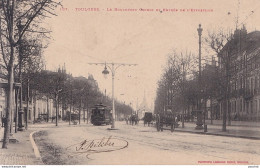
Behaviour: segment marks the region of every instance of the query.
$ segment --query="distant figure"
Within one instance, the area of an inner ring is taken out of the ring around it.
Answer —
[[[234,117],[234,120],[238,120],[238,114],[236,113]]]
[[[128,125],[128,118],[124,119],[126,120],[126,124]]]
[[[7,120],[6,117],[3,116],[2,119],[2,127],[5,127],[6,125]]]
[[[52,120],[53,123],[53,120],[57,117],[53,117],[51,118]]]
[[[4,122],[5,118],[4,114],[1,119],[1,123],[2,123],[1,127],[4,127]]]

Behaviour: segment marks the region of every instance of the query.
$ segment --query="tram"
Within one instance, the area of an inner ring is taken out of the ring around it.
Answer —
[[[100,104],[95,105],[91,110],[91,123],[94,125],[105,125],[103,124],[107,125],[112,124],[112,116],[111,109],[110,109],[106,106],[100,103]]]

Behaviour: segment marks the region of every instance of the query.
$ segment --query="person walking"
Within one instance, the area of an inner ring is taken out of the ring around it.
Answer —
[[[4,127],[4,114],[1,119],[1,127]]]

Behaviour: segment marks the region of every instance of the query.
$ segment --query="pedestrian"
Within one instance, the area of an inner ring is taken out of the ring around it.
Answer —
[[[2,123],[1,127],[4,127],[4,120],[5,116],[3,115],[1,119],[1,125]]]
[[[7,119],[8,118],[4,117],[2,119],[2,127],[5,127],[7,123]]]

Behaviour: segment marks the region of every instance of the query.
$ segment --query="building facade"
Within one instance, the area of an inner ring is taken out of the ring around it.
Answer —
[[[232,39],[226,44],[222,50],[219,55],[219,68],[222,72],[222,77],[227,79],[229,89],[228,102],[228,107],[230,112],[227,117],[232,120],[259,121],[260,107],[260,31],[256,31],[248,33],[244,26],[241,30],[236,30],[234,34]],[[223,100],[219,102],[220,113],[222,117],[223,111],[226,110]]]

